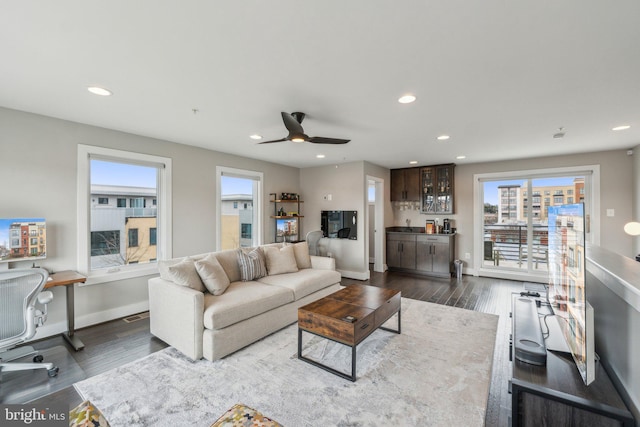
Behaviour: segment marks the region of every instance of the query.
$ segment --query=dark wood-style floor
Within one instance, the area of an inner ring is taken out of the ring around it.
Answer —
[[[75,381],[93,376],[137,359],[166,347],[165,343],[152,336],[149,331],[149,319],[129,323],[119,319],[79,330],[75,333],[85,344],[85,349],[78,352],[73,351],[61,337],[53,337],[35,343],[34,347],[42,349],[58,349],[52,352],[53,356],[62,359],[54,362],[65,366],[66,370],[61,368],[58,378],[46,379],[46,373],[30,371],[5,373],[0,384],[0,403],[6,403],[7,396],[20,399],[24,395],[24,401],[14,403],[68,404],[71,408],[82,402],[72,385]],[[507,426],[511,406],[508,391],[508,380],[510,376],[510,363],[508,362],[510,293],[523,291],[523,282],[465,276],[461,280],[429,278],[390,272],[382,273],[372,273],[371,279],[365,282],[343,278],[342,285],[357,283],[399,289],[403,297],[499,315],[499,319],[490,390],[485,426]],[[32,381],[36,375],[43,377],[36,380],[41,384],[30,385],[28,394],[21,391],[26,381]]]

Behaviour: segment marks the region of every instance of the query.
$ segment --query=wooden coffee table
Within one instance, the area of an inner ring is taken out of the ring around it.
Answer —
[[[356,381],[356,346],[378,328],[401,334],[401,291],[358,284],[350,285],[343,289],[302,307],[298,308],[298,358],[334,374],[352,381]],[[352,351],[351,375],[342,372],[302,355],[302,331],[305,331],[350,347]],[[394,330],[380,326],[397,313],[398,315],[398,329]],[[353,317],[353,322],[347,317]]]

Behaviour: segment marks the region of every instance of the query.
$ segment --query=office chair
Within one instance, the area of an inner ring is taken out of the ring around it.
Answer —
[[[351,228],[343,228],[338,230],[337,235],[338,238],[349,238]]]
[[[43,357],[32,346],[13,347],[32,338],[35,334],[37,327],[42,326],[47,316],[47,304],[54,298],[51,291],[42,291],[48,279],[48,272],[44,269],[36,268],[9,270],[0,272],[0,381],[2,373],[12,371],[39,369],[47,369],[49,377],[56,377],[59,368],[50,363],[42,363]],[[24,363],[8,362],[27,356],[33,356],[33,363]],[[36,302],[44,306],[44,312],[36,308]]]
[[[309,255],[319,255],[319,249],[318,245],[320,240],[323,236],[323,233],[320,229],[315,231],[310,231],[306,236],[306,240],[308,244],[309,248]]]

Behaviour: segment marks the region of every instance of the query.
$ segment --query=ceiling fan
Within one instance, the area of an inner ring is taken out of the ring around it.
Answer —
[[[275,140],[260,142],[259,144],[273,143],[286,141],[301,142],[306,142],[322,144],[344,144],[349,142],[349,139],[342,139],[322,137],[310,137],[304,133],[304,130],[301,125],[302,121],[304,120],[305,114],[301,112],[294,112],[290,114],[285,112],[281,112],[283,121],[289,133],[285,138]]]

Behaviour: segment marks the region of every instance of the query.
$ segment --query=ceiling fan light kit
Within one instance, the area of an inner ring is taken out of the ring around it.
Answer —
[[[307,142],[321,144],[345,144],[349,142],[349,139],[344,139],[321,137],[310,137],[306,134],[305,134],[301,124],[305,117],[305,113],[299,112],[295,112],[291,113],[281,112],[282,119],[289,133],[286,137],[281,139],[261,142],[259,144],[273,143],[286,141],[299,142]]]

